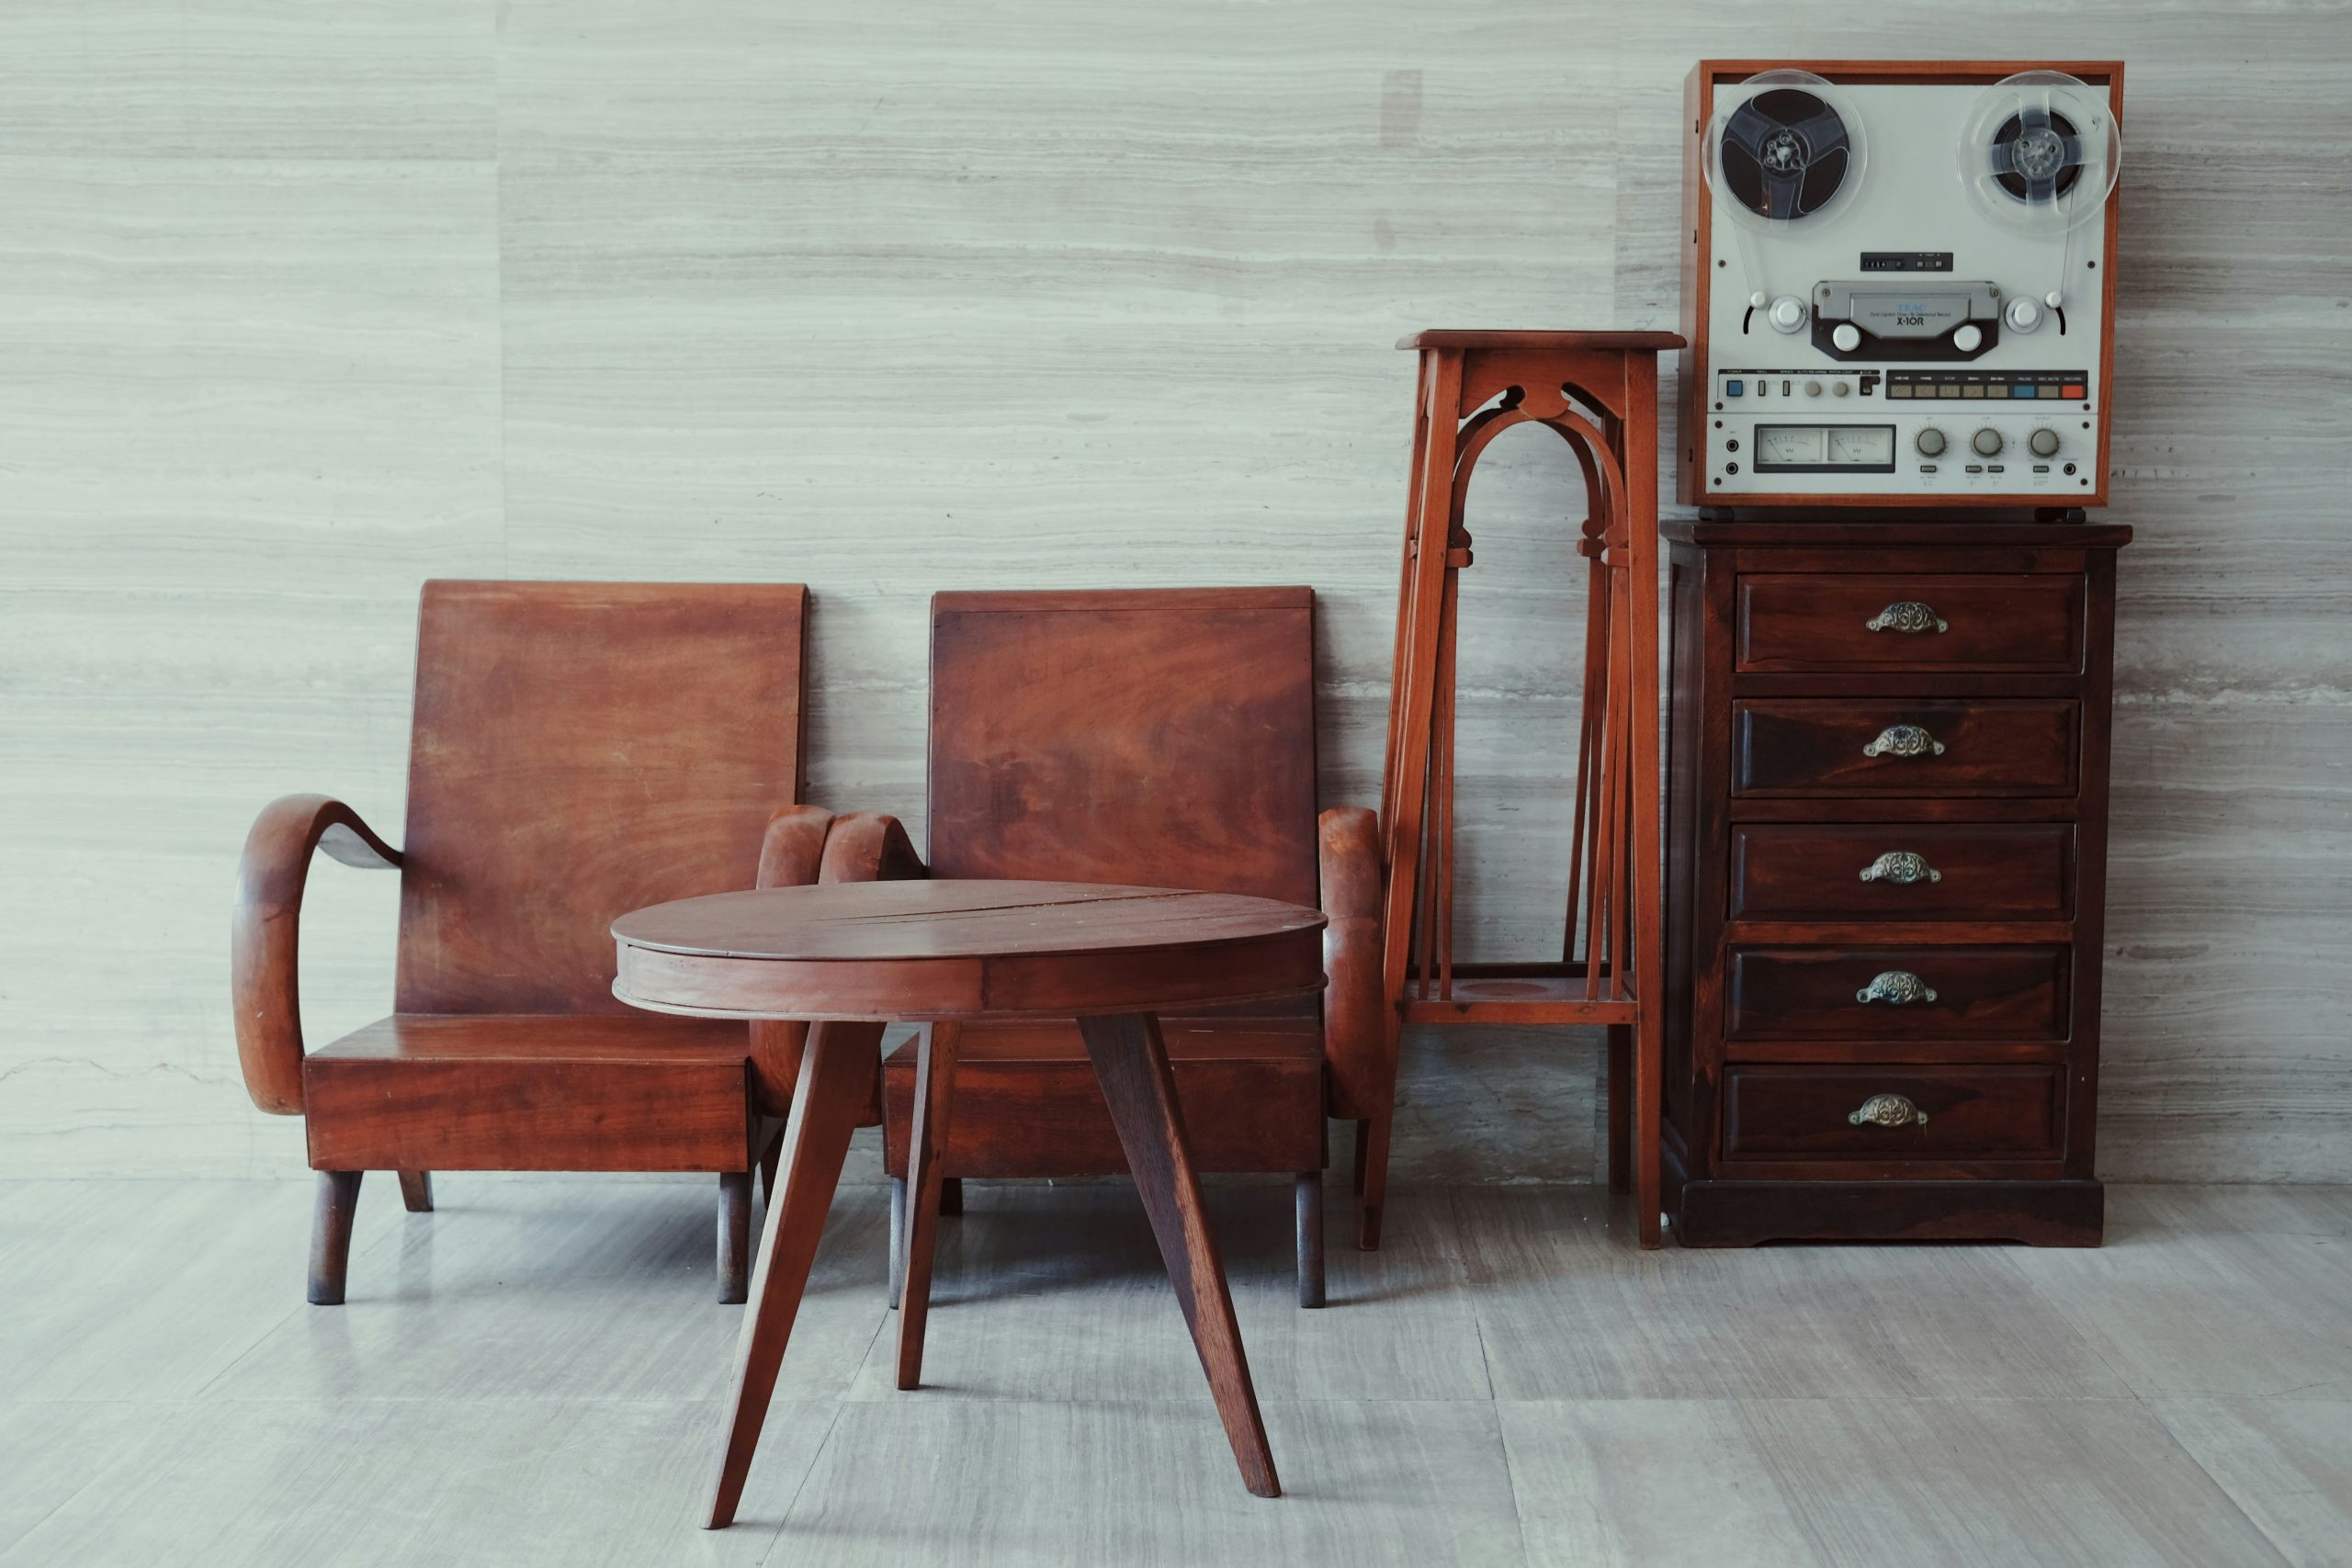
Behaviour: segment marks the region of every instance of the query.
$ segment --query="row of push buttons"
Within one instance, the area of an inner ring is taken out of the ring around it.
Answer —
[[[2084,385],[2061,386],[2052,384],[2006,386],[1996,383],[1989,385],[1968,384],[1962,385],[1947,384],[1937,387],[1892,384],[1886,389],[1890,399],[1928,398],[1933,397],[1969,399],[1995,398],[2057,400],[2083,398],[2087,393]]]

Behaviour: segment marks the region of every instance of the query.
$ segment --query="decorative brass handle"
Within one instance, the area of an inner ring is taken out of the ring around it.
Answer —
[[[1856,1002],[1865,1004],[1882,1000],[1893,1006],[1905,1006],[1922,1001],[1932,1002],[1938,999],[1938,992],[1926,985],[1915,973],[1900,970],[1881,972],[1864,987],[1856,992]]]
[[[1888,1093],[1872,1096],[1849,1116],[1849,1125],[1873,1124],[1883,1126],[1924,1125],[1928,1120],[1928,1115],[1918,1110],[1914,1102],[1902,1095]]]
[[[1883,881],[1902,885],[1940,882],[1942,874],[1931,866],[1921,854],[1906,851],[1891,851],[1881,854],[1858,874],[1863,882]]]
[[[1862,749],[1862,754],[1870,759],[1883,756],[1906,757],[1944,754],[1946,747],[1923,728],[1907,724],[1895,724],[1888,727]]]
[[[1920,602],[1904,601],[1889,604],[1875,616],[1866,622],[1866,628],[1873,633],[1889,630],[1911,634],[1928,632],[1942,633],[1949,629],[1949,624],[1938,616],[1930,606]]]

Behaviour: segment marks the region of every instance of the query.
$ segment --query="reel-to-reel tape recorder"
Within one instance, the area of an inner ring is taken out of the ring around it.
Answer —
[[[1707,506],[1889,505],[2080,507],[2106,502],[2115,230],[2110,201],[2120,167],[2120,63],[1709,62],[1699,64],[1687,83],[1684,300],[1680,500]]]

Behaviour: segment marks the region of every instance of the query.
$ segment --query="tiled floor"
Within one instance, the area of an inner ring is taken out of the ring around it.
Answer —
[[[662,1563],[1475,1564],[2352,1564],[2352,1199],[2343,1190],[2148,1188],[2111,1191],[2109,1246],[2094,1252],[1955,1247],[1638,1253],[1605,1195],[1567,1188],[1408,1190],[1393,1204],[1385,1252],[1353,1252],[1334,1203],[1331,1306],[1310,1314],[1291,1305],[1287,1185],[1215,1192],[1246,1340],[1287,1495],[1261,1502],[1243,1493],[1131,1191],[974,1186],[965,1218],[945,1224],[923,1391],[891,1388],[880,1190],[843,1190],[736,1529],[695,1529],[739,1310],[713,1302],[707,1184],[448,1175],[434,1216],[405,1215],[387,1180],[365,1196],[345,1308],[301,1303],[307,1183],[31,1182],[0,1186],[0,1564]]]

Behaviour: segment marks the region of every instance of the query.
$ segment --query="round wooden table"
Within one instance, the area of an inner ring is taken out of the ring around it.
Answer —
[[[1249,1491],[1271,1498],[1280,1492],[1216,1242],[1207,1223],[1156,1017],[1163,1010],[1295,996],[1322,987],[1321,912],[1269,899],[1142,887],[1033,882],[892,881],[778,888],[687,899],[633,911],[615,921],[617,998],[643,1009],[702,1016],[815,1021],[793,1085],[763,1085],[774,1104],[790,1095],[779,1188],[768,1211],[736,1360],[731,1404],[707,1528],[731,1523],[854,1128],[868,1101],[886,1022],[931,1023],[919,1055],[898,1371],[900,1389],[918,1385],[960,1022],[982,1018],[1076,1018]]]

